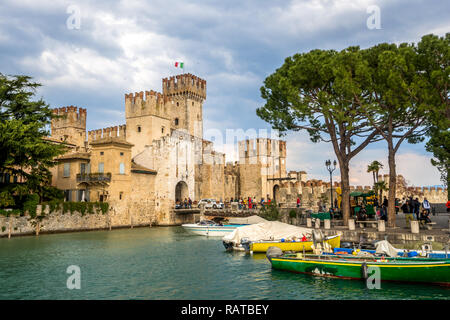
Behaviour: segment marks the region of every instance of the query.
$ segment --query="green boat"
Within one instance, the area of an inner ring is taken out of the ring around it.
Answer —
[[[415,282],[437,284],[446,286],[450,286],[450,259],[412,258],[395,258],[373,257],[344,256],[332,255],[317,255],[296,253],[298,254],[286,254],[278,256],[267,256],[272,265],[272,268],[287,271],[329,277],[348,279],[365,280],[373,273],[369,267],[378,267],[381,281]]]

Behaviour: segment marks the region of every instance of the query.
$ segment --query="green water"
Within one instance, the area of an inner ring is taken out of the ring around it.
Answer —
[[[221,240],[189,235],[180,227],[168,228],[141,228],[106,231],[45,235],[37,237],[21,237],[9,239],[0,239],[0,299],[450,299],[450,289],[425,285],[382,283],[380,290],[366,288],[364,282],[315,277],[272,270],[269,262],[261,255],[250,256],[243,253],[229,253],[224,251]],[[81,270],[81,289],[68,290],[66,286],[67,277],[71,276],[65,272],[69,265],[78,265]]]

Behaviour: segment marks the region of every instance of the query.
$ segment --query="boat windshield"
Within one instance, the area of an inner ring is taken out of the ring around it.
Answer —
[[[199,222],[199,225],[215,225],[216,223],[214,221],[208,220],[203,220]]]

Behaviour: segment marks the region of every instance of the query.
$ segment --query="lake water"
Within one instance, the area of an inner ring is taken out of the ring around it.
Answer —
[[[381,290],[367,289],[364,282],[316,277],[273,270],[264,255],[251,255],[225,252],[220,239],[189,235],[180,227],[159,227],[45,235],[30,237],[0,238],[0,299],[203,299],[312,299],[316,300],[331,299],[450,299],[450,289],[428,285],[381,283]],[[79,266],[81,271],[81,289],[69,290],[65,284],[69,275],[65,272],[70,265]]]

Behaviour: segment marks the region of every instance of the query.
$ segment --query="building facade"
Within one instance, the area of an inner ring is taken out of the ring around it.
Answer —
[[[330,185],[321,181],[306,181],[306,172],[286,171],[286,141],[264,138],[250,139],[238,142],[239,160],[233,163],[226,163],[225,154],[215,151],[213,143],[203,138],[203,104],[206,98],[206,81],[191,74],[183,74],[173,77],[162,79],[162,93],[151,90],[125,94],[125,121],[123,125],[94,130],[86,132],[87,109],[72,106],[54,109],[57,118],[52,121],[50,139],[66,144],[67,153],[57,159],[57,165],[52,169],[53,185],[63,190],[67,201],[109,201],[111,209],[111,225],[132,224],[151,224],[168,225],[182,222],[183,217],[174,213],[175,202],[190,198],[193,202],[206,198],[227,201],[231,199],[251,197],[255,201],[272,199],[279,203],[291,203],[295,206],[297,197],[302,197],[302,204],[315,205],[318,198],[330,191]]]

